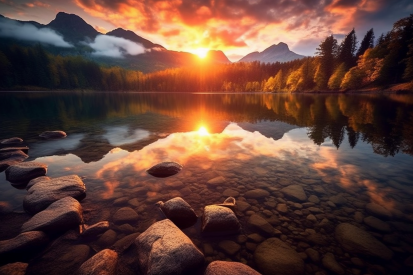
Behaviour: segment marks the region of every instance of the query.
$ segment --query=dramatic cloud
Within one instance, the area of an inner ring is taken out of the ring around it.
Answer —
[[[63,40],[63,37],[59,35],[51,29],[47,28],[43,28],[37,29],[34,25],[30,24],[25,24],[9,20],[5,18],[0,18],[0,37],[8,37],[23,40],[39,42],[48,44],[60,47],[72,47],[72,45],[67,42]]]
[[[111,57],[124,57],[125,54],[136,55],[144,53],[146,49],[142,45],[123,38],[113,36],[105,35],[98,35],[93,42],[89,43],[84,42],[93,49],[95,50],[94,55],[104,56]]]

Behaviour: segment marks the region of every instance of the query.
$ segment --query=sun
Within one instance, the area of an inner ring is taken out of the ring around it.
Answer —
[[[197,55],[199,58],[203,59],[207,56],[209,49],[207,48],[199,48],[193,51],[193,53]]]
[[[208,130],[203,126],[201,126],[198,131],[198,133],[200,136],[204,136],[209,135]]]

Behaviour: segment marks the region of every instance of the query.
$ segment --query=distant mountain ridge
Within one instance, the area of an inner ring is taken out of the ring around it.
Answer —
[[[297,59],[305,58],[305,56],[297,54],[289,49],[288,44],[281,42],[276,45],[275,44],[269,47],[261,52],[256,51],[248,54],[239,60],[238,62],[249,62],[258,61],[266,63],[285,62],[291,61]]]

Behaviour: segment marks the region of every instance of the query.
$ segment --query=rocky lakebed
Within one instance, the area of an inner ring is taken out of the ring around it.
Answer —
[[[93,180],[73,174],[59,177],[47,177],[48,165],[37,161],[27,161],[29,149],[19,137],[0,141],[0,169],[13,187],[26,190],[22,204],[25,211],[15,211],[5,203],[0,204],[0,274],[180,274],[233,275],[276,274],[290,275],[311,274],[413,274],[413,189],[394,181],[347,186],[343,182],[335,184],[306,167],[295,168],[292,161],[278,163],[267,158],[257,165],[251,163],[251,169],[237,169],[237,158],[202,168],[203,160],[195,157],[184,167],[174,162],[165,162],[146,168],[151,177],[142,182],[134,182],[133,170],[123,175],[119,182],[128,182],[130,185],[120,185],[101,201],[94,196],[102,191],[101,187],[90,184]],[[40,134],[45,139],[65,138],[66,134],[60,130]]]

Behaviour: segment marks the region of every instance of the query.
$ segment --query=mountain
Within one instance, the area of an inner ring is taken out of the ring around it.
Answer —
[[[118,28],[114,30],[107,33],[105,34],[111,36],[120,37],[141,44],[147,49],[155,48],[167,50],[164,47],[158,44],[155,44],[150,41],[139,36],[133,32],[129,30],[125,30],[121,28]]]
[[[74,14],[68,14],[63,12],[59,12],[56,16],[57,17],[45,26],[54,30],[62,35],[67,42],[76,43],[74,44],[87,40],[84,38],[88,38],[92,41],[97,35],[102,34],[95,30],[92,26],[88,24],[80,17]]]
[[[231,62],[223,52],[219,50],[209,50],[206,56],[206,60],[210,62],[221,63],[231,63]]]
[[[266,63],[285,62],[293,60],[298,59],[304,58],[305,56],[297,54],[291,51],[286,43],[281,42],[276,45],[275,44],[266,49],[262,52],[253,52],[248,54],[239,60],[238,62],[249,62],[258,61]]]

